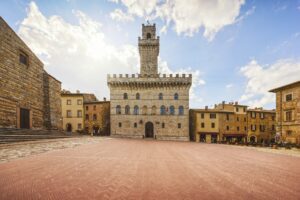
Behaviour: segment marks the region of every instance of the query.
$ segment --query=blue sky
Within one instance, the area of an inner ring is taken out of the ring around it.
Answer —
[[[239,0],[227,1],[223,4],[217,1],[198,1],[188,0],[183,3],[177,0],[172,0],[167,3],[163,1],[150,0],[146,1],[142,0],[129,1],[125,0],[97,1],[70,0],[60,1],[40,1],[2,0],[0,4],[0,14],[8,23],[45,63],[45,68],[53,75],[63,82],[63,87],[73,91],[77,89],[86,92],[94,92],[100,98],[109,95],[106,80],[106,73],[138,73],[137,37],[141,34],[141,24],[148,20],[157,25],[157,31],[160,36],[160,65],[163,72],[175,73],[180,72],[193,73],[194,81],[191,91],[190,107],[202,107],[206,105],[211,106],[222,101],[237,101],[252,106],[274,108],[275,97],[267,90],[300,79],[300,1],[271,1]]]

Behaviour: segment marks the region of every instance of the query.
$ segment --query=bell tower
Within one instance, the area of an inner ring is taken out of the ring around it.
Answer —
[[[156,37],[156,25],[154,24],[152,25],[148,23],[147,25],[142,24],[142,39],[140,36],[138,39],[139,50],[140,58],[140,74],[145,77],[146,76],[154,77],[158,75],[158,65],[159,45],[159,37]]]

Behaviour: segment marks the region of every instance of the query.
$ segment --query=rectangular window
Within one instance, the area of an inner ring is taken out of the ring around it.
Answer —
[[[93,108],[94,112],[96,109],[96,105],[94,105]]]
[[[201,123],[201,128],[204,128],[205,127],[205,123]]]
[[[272,131],[276,130],[275,129],[275,125],[272,125]]]
[[[67,110],[67,117],[69,118],[73,117],[72,116],[71,110]]]
[[[122,127],[122,123],[120,121],[118,125],[120,126],[118,127]]]
[[[201,118],[204,119],[204,113],[201,113]]]
[[[264,119],[264,113],[260,113],[260,118],[263,119]]]
[[[82,100],[80,99],[77,100],[77,105],[82,105]]]
[[[228,127],[227,125],[226,130],[229,131],[229,126]]]
[[[239,117],[237,117],[237,121],[239,121]]]
[[[286,94],[286,101],[292,101],[292,94],[288,94],[287,96]]]
[[[211,123],[211,128],[215,128],[215,123]]]
[[[71,100],[69,98],[67,101],[67,105],[71,105]]]
[[[89,107],[87,106],[86,106],[86,107],[87,112]]]
[[[251,123],[251,130],[254,131],[256,130],[256,125],[252,125]]]
[[[276,116],[272,115],[272,121],[275,121],[275,117]]]
[[[238,125],[237,130],[238,132],[240,129]]]
[[[255,112],[251,112],[251,116],[252,118],[256,118],[256,113]]]
[[[265,126],[264,125],[260,125],[260,131],[263,132],[265,131]]]
[[[290,130],[289,130],[286,132],[288,136],[291,136],[292,135],[292,131]]]
[[[216,118],[216,114],[215,113],[211,113],[210,116],[211,119]]]
[[[89,115],[87,113],[85,116],[86,120],[89,120]]]
[[[239,107],[236,107],[236,112],[239,112]]]
[[[79,130],[82,129],[82,124],[80,123],[79,122],[78,127]]]
[[[178,123],[178,128],[181,128],[181,123]]]
[[[229,121],[229,114],[226,114],[226,120]]]
[[[77,110],[77,117],[82,117],[82,110]]]
[[[286,121],[292,121],[292,111],[286,111]]]
[[[165,123],[162,123],[162,128],[165,128]]]
[[[247,127],[245,125],[244,130],[247,131]]]
[[[245,108],[244,106],[243,111],[246,112],[246,107]]]
[[[137,128],[137,123],[134,123],[134,128]]]
[[[28,66],[29,66],[29,62],[28,55],[26,55],[26,54],[21,52],[19,55],[19,61],[20,63],[25,65]]]
[[[246,122],[246,117],[244,117],[244,122]]]
[[[95,114],[93,114],[93,119],[94,121],[97,120],[97,115]]]

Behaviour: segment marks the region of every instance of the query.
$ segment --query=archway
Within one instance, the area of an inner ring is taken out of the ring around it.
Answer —
[[[256,141],[256,137],[255,136],[251,136],[250,139],[250,143],[255,143]]]
[[[152,122],[147,122],[145,125],[145,137],[148,138],[153,138],[154,134],[154,126]]]
[[[69,122],[66,126],[67,126],[66,129],[67,127],[67,132],[72,132],[72,126]]]

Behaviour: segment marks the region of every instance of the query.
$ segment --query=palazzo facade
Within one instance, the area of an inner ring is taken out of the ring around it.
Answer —
[[[140,57],[140,73],[130,75],[126,74],[112,75],[108,75],[107,79],[110,90],[110,107],[111,135],[121,137],[146,138],[153,138],[161,140],[176,140],[189,141],[189,92],[192,82],[192,75],[178,74],[158,74],[158,67],[159,43],[159,37],[156,37],[156,28],[155,24],[151,25],[146,25],[142,24],[142,37],[138,38],[139,51]]]

